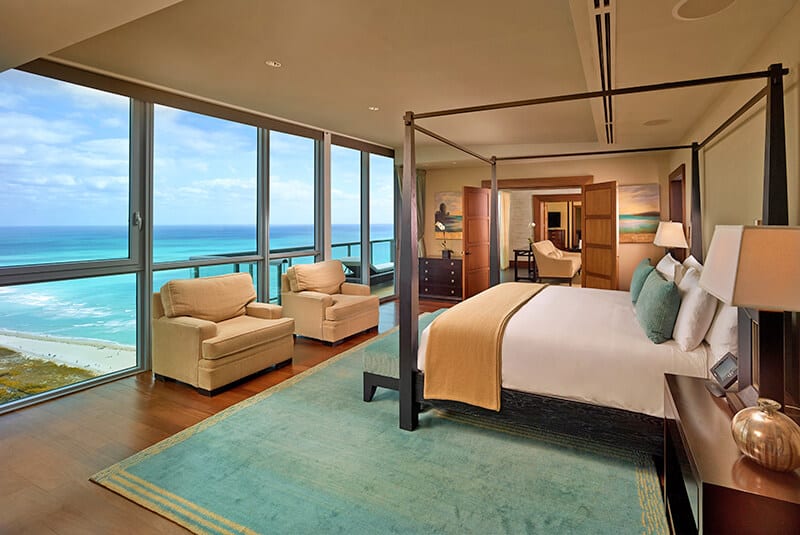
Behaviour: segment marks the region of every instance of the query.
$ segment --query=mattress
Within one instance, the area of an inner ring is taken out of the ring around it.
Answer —
[[[663,417],[664,372],[707,378],[713,356],[705,342],[690,352],[682,351],[674,340],[656,345],[648,339],[639,325],[628,292],[553,286],[548,286],[516,312],[509,321],[502,340],[502,384],[504,388],[628,410],[658,417]],[[423,372],[428,333],[427,329],[420,334],[418,366]]]

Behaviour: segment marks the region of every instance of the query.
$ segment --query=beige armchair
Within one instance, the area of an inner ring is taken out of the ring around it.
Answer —
[[[332,343],[336,343],[352,335],[377,327],[379,318],[379,298],[371,295],[369,286],[345,282],[345,276],[342,264],[338,259],[312,264],[303,264],[290,267],[281,279],[281,297],[285,315],[295,319],[295,334]]]
[[[158,379],[168,378],[192,385],[201,393],[212,396],[224,386],[270,367],[277,367],[291,363],[294,349],[294,320],[282,316],[282,306],[255,302],[256,295],[250,274],[241,273],[214,277],[169,281],[152,298],[152,369]]]
[[[550,240],[543,240],[532,245],[534,257],[538,271],[538,278],[555,279],[569,281],[570,286],[575,275],[581,271],[581,253],[564,252],[556,248]]]

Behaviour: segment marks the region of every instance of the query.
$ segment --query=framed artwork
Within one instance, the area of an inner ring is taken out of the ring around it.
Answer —
[[[441,237],[441,232],[444,232],[444,239],[462,239],[462,191],[445,191],[434,193],[434,203],[436,208],[434,224],[434,231],[440,233],[436,235]],[[440,230],[443,225],[445,230]]]
[[[660,220],[660,184],[646,184],[642,185],[619,186],[619,233],[620,243],[652,243]]]

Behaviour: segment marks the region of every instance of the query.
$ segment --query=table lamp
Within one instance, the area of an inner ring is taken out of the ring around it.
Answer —
[[[760,329],[775,329],[775,333],[762,331],[759,352],[759,377],[760,395],[784,403],[784,366],[783,313],[787,311],[800,311],[800,285],[797,278],[800,273],[800,227],[780,226],[720,226],[716,227],[708,252],[699,283],[701,287],[724,303],[747,309],[760,310]]]
[[[791,330],[791,323],[785,321],[784,311],[800,311],[800,285],[797,280],[800,273],[800,227],[780,226],[716,226],[699,283],[702,288],[726,304],[759,311],[758,398],[759,410],[741,407],[752,404],[754,391],[750,385],[740,385],[740,392],[728,398],[736,413],[733,419],[732,433],[740,451],[763,466],[778,470],[792,470],[800,466],[800,430],[790,418],[775,412],[785,403],[785,370],[787,326]]]
[[[684,233],[683,224],[679,222],[670,222],[661,221],[658,226],[653,243],[659,247],[665,247],[669,253],[673,249],[679,248],[684,249],[689,248]]]

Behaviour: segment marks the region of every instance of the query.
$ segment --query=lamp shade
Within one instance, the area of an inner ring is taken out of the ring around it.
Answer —
[[[685,237],[682,223],[676,222],[668,222],[660,221],[653,242],[656,246],[668,248],[687,248],[688,246]]]
[[[800,311],[800,227],[778,226],[716,226],[699,283],[701,287],[725,303],[741,307],[770,311]]]

